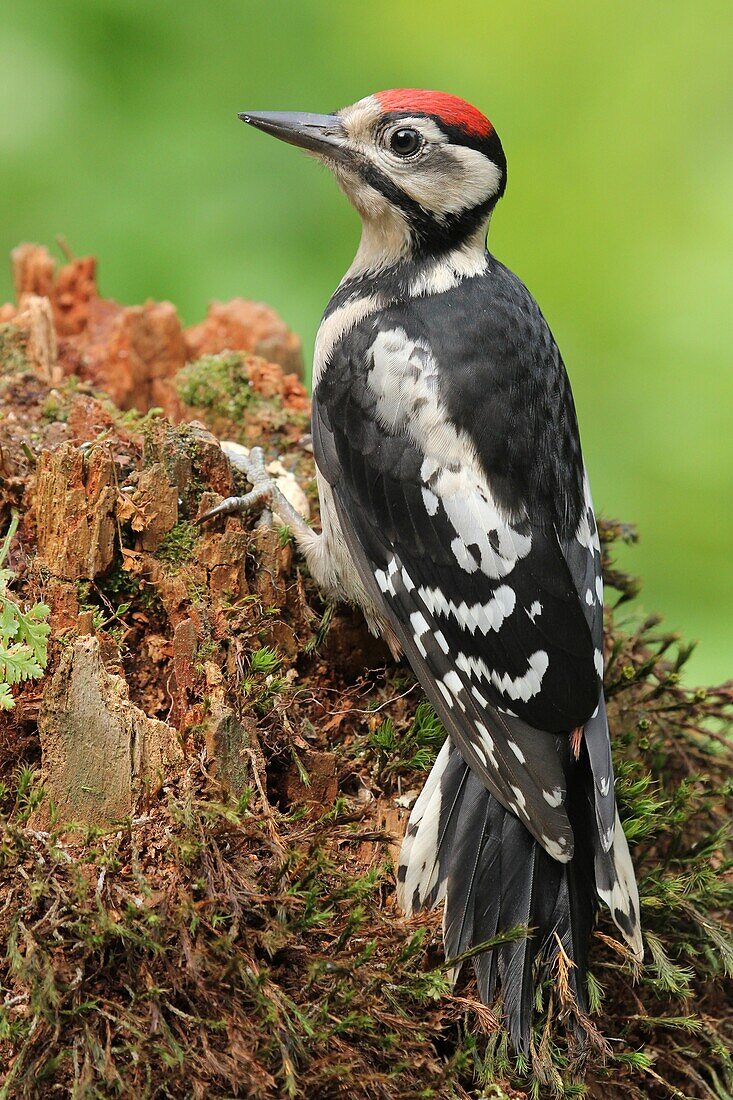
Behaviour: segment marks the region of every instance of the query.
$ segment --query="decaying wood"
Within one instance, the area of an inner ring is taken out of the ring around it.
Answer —
[[[184,411],[175,387],[174,378],[187,361],[224,351],[241,352],[258,357],[254,386],[289,396],[291,406],[307,407],[307,397],[300,381],[304,375],[301,342],[274,310],[260,303],[237,298],[229,302],[212,302],[203,321],[185,330],[172,303],[149,301],[129,308],[100,295],[97,286],[97,265],[95,257],[72,258],[58,269],[47,248],[25,242],[12,252],[12,270],[17,306],[5,308],[0,317],[30,331],[32,345],[39,342],[38,366],[43,376],[53,383],[72,373],[104,390],[120,408],[145,411],[157,406],[174,419],[180,419]],[[28,309],[38,297],[47,303],[39,314],[31,318]]]
[[[269,362],[278,364],[286,373],[291,372],[301,379],[304,374],[301,340],[283,322],[274,310],[263,304],[239,298],[227,302],[211,301],[204,320],[186,331],[185,337],[189,360],[206,355],[216,354],[229,350],[242,350],[261,357]]]
[[[216,774],[224,789],[239,797],[252,784],[253,774],[253,765],[257,765],[261,752],[256,736],[256,730],[251,720],[245,722],[229,707],[222,707],[206,726],[206,742],[209,759],[215,763]],[[264,763],[261,768],[264,774]]]
[[[85,376],[110,395],[119,408],[146,411],[153,407],[161,407],[169,415],[177,415],[179,405],[172,380],[187,360],[182,326],[174,306],[168,302],[148,302],[141,306],[109,308],[109,303],[102,302],[101,307],[91,306],[84,351]]]
[[[115,508],[117,493],[113,459],[108,448],[102,444],[85,451],[65,442],[55,452],[44,451],[39,455],[35,503],[39,557],[54,577],[72,580],[83,578],[92,579],[105,571],[112,564],[116,531]]]
[[[24,305],[24,296],[29,294],[48,298],[53,293],[55,265],[54,261],[47,249],[42,246],[31,243],[23,243],[14,248],[11,254],[12,275],[16,298],[20,307]]]
[[[19,405],[27,391],[44,407],[31,414],[38,446],[27,476],[26,531],[38,544],[31,571],[51,609],[53,670],[43,688],[41,728],[44,778],[63,819],[102,823],[131,814],[154,777],[193,740],[206,747],[207,767],[225,789],[238,795],[253,784],[264,793],[267,781],[252,708],[241,689],[253,651],[266,644],[293,661],[303,643],[298,631],[313,617],[292,577],[292,549],[275,529],[247,531],[236,517],[197,529],[195,518],[236,489],[231,464],[218,439],[202,422],[184,420],[198,412],[180,400],[175,378],[188,360],[225,352],[243,355],[233,385],[243,385],[250,415],[245,419],[256,443],[282,423],[284,446],[294,447],[299,438],[297,415],[307,413],[300,342],[271,308],[241,299],[211,304],[203,322],[186,331],[170,302],[127,307],[98,294],[96,260],[70,256],[58,269],[47,249],[26,243],[12,254],[16,302],[0,318],[10,322],[4,346],[12,351]],[[270,456],[269,470],[298,509],[307,516],[309,503],[288,466]],[[2,454],[28,456],[25,428],[9,417],[0,433]],[[159,405],[168,416],[128,430],[117,409],[145,411]],[[250,637],[253,610],[262,608],[268,629]],[[216,411],[206,407],[200,413],[210,422]],[[250,575],[254,555],[259,565],[255,576]]]
[[[309,815],[319,817],[323,806],[332,804],[338,793],[338,758],[334,753],[326,751],[308,751],[301,756],[299,768],[293,764],[285,773],[283,785],[283,794],[288,804],[296,804],[306,807]]]
[[[80,637],[64,651],[55,674],[46,687],[38,723],[41,743],[43,782],[62,822],[77,822],[101,826],[130,816],[145,793],[160,786],[168,768],[183,755],[175,730],[162,721],[149,718],[130,701],[127,684],[122,677],[110,674],[102,662],[99,639],[92,637]]]
[[[53,312],[49,298],[33,294],[24,295],[22,310],[14,316],[14,322],[17,327],[27,329],[28,335],[26,346],[26,352],[29,362],[50,385],[57,385],[63,380],[63,370],[58,361],[58,347]]]

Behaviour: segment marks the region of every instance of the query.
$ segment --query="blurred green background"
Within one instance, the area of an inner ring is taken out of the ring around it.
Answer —
[[[102,291],[125,302],[169,297],[188,323],[200,319],[208,299],[244,295],[270,302],[302,336],[309,356],[322,307],[351,259],[358,236],[357,220],[325,171],[300,153],[243,128],[235,113],[246,108],[332,110],[383,87],[420,86],[456,92],[485,109],[501,134],[509,161],[509,187],[492,225],[491,249],[529,284],[550,322],[572,376],[597,509],[639,525],[642,543],[623,560],[644,578],[643,605],[664,613],[670,625],[701,641],[689,673],[698,679],[728,677],[733,669],[733,374],[731,370],[733,205],[733,5],[729,2],[504,2],[378,1],[360,5],[308,0],[290,3],[173,0],[4,0],[0,10],[0,249],[4,256],[20,239],[50,243],[62,232],[76,253],[100,256]],[[10,295],[10,275],[2,269],[0,300]]]

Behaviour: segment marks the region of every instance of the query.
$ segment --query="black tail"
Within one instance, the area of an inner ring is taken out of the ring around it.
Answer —
[[[473,958],[480,996],[490,1004],[501,986],[505,1020],[514,1048],[526,1052],[530,1042],[536,981],[536,962],[545,973],[562,952],[573,964],[566,973],[569,990],[580,1013],[587,1010],[586,982],[588,945],[596,908],[593,837],[596,831],[593,802],[588,793],[592,778],[585,751],[578,762],[571,758],[567,738],[557,738],[556,748],[562,755],[567,781],[566,809],[575,835],[574,857],[568,863],[558,863],[538,843],[514,814],[504,809],[473,774],[450,742],[446,743],[413,810],[401,854],[398,881],[399,899],[408,914],[434,905],[445,897],[444,936],[446,958],[454,958],[468,949],[522,924],[533,930],[530,935],[485,952]]]

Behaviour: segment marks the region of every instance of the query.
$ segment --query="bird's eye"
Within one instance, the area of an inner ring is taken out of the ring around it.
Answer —
[[[420,134],[417,130],[410,128],[400,128],[392,133],[389,140],[390,147],[393,153],[401,157],[407,157],[415,153],[420,147],[422,143],[422,139]]]

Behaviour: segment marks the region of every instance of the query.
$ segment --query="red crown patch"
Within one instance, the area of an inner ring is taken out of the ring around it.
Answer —
[[[459,97],[446,93],[416,89],[393,89],[376,93],[375,97],[385,111],[413,111],[417,113],[424,113],[434,116],[449,126],[458,127],[472,135],[481,138],[488,137],[493,129],[491,122],[476,108]]]

